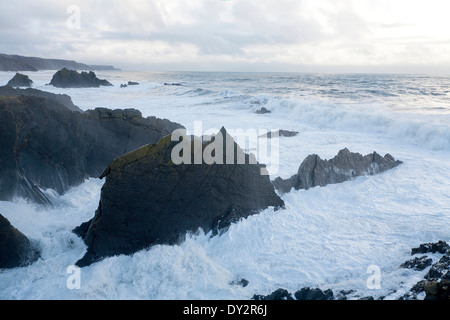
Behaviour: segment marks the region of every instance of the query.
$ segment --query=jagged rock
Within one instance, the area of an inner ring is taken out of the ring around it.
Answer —
[[[153,117],[143,118],[140,112],[134,109],[114,110],[99,108],[81,113],[71,111],[56,102],[37,97],[17,96],[15,97],[0,97],[0,168],[0,200],[8,201],[17,196],[26,198],[41,204],[49,204],[50,200],[39,190],[50,188],[61,194],[90,177],[98,177],[112,160],[143,145],[157,142],[163,137],[171,134],[173,130],[181,128],[181,125]]]
[[[422,244],[417,248],[413,248],[411,254],[414,255],[419,253],[422,254],[430,253],[437,254],[443,254],[439,261],[431,265],[431,267],[425,276],[424,275],[425,280],[422,280],[417,283],[405,294],[399,300],[416,300],[418,295],[422,293],[426,293],[425,300],[434,300],[449,299],[450,269],[450,252],[448,244],[444,241],[438,241],[440,242]],[[405,262],[405,264],[414,263],[414,261],[421,263],[421,262],[425,262],[428,267],[429,265],[428,261],[433,259],[428,259],[426,255],[422,257]]]
[[[418,271],[421,271],[430,266],[431,266],[432,262],[432,259],[427,257],[428,256],[422,256],[424,257],[417,258],[417,257],[411,260],[409,260],[402,264],[401,265],[400,267],[403,268],[414,269]]]
[[[109,86],[113,85],[106,80],[98,79],[96,75],[93,71],[88,72],[84,71],[80,73],[74,70],[70,70],[66,68],[63,68],[55,73],[50,83],[50,85],[60,88],[85,88],[92,87]]]
[[[7,86],[16,87],[31,87],[33,83],[33,82],[27,75],[19,74],[21,73],[16,73],[14,77],[7,83]]]
[[[254,295],[252,298],[252,300],[294,300],[292,297],[292,296],[287,290],[280,288],[270,294],[266,296],[262,295]]]
[[[74,105],[70,96],[65,94],[56,94],[35,89],[30,88],[24,89],[17,88],[13,88],[9,86],[2,86],[0,89],[0,96],[31,96],[43,98],[46,100],[49,105],[56,103],[61,104],[67,108],[72,111],[85,112],[75,105]]]
[[[129,86],[126,84],[122,84],[121,83],[120,88],[125,88]]]
[[[29,239],[22,233],[11,225],[7,219],[0,214],[0,269],[5,268],[13,268],[25,266],[36,261],[39,257],[39,253],[32,245]]]
[[[436,279],[450,280],[450,254],[445,254],[447,255],[442,256],[440,260],[437,263],[433,264],[429,271],[425,277],[428,280],[438,280]]]
[[[144,146],[113,161],[100,177],[106,179],[102,189],[100,203],[94,218],[76,228],[74,232],[83,238],[88,247],[86,255],[77,262],[77,266],[86,266],[105,257],[121,254],[130,254],[156,244],[176,244],[189,232],[197,232],[200,228],[206,233],[213,230],[213,234],[225,230],[232,223],[269,207],[280,207],[284,205],[283,201],[277,196],[267,175],[260,175],[265,166],[260,164],[250,164],[250,156],[244,153],[223,128],[211,141],[191,140],[189,136],[183,136],[183,141],[187,141],[187,149],[183,149],[183,156],[190,160],[195,160],[199,145],[203,154],[209,150],[222,160],[224,164],[219,164],[220,160],[210,164],[204,161],[174,164],[172,153],[176,151],[181,142],[171,140],[171,136],[166,137],[155,144]],[[232,141],[233,155],[226,147],[228,143],[223,144],[223,158],[219,155],[220,148],[212,150],[218,141]],[[245,164],[237,164],[236,158],[245,155]],[[234,156],[234,163],[230,163],[228,155]]]
[[[281,193],[288,193],[293,187],[297,190],[302,189],[307,189],[318,186],[322,187],[331,184],[344,182],[358,176],[367,175],[372,175],[380,173],[393,168],[402,163],[401,161],[396,161],[391,155],[387,154],[383,157],[375,152],[364,156],[358,153],[352,153],[346,148],[338,152],[340,153],[331,160],[323,160],[317,155],[309,155],[301,164],[297,174],[288,179],[276,178],[273,182],[276,189]]]
[[[298,300],[332,300],[334,299],[334,295],[331,289],[328,289],[324,291],[318,288],[314,288],[312,289],[308,287],[306,287],[297,291],[294,295],[297,301]]]
[[[444,241],[439,241],[436,243],[430,243],[422,244],[417,248],[413,248],[410,255],[429,253],[435,253],[437,252],[443,254],[447,252],[450,248],[450,246]]]
[[[293,137],[299,134],[297,133],[299,132],[286,130],[281,129],[274,132],[269,132],[259,136],[263,138],[267,138],[269,139],[273,137],[271,136],[286,137]]]
[[[262,108],[255,111],[256,114],[265,114],[270,113],[272,112],[267,109],[268,108],[263,107]]]

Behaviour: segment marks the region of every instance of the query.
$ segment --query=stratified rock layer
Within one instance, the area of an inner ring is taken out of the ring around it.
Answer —
[[[71,187],[79,184],[89,177],[99,177],[111,161],[141,146],[159,141],[163,137],[171,134],[173,130],[183,127],[181,125],[153,117],[143,118],[140,112],[134,109],[114,110],[99,108],[81,113],[71,111],[55,101],[36,97],[19,96],[13,97],[2,96],[0,100],[0,186],[0,200],[11,200],[14,196],[24,197],[38,203],[49,204],[50,200],[39,190],[50,188],[60,193],[64,193]]]

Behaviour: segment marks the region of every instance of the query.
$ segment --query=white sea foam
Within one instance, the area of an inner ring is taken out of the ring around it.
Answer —
[[[378,104],[356,102],[351,103],[295,94],[278,95],[256,90],[246,80],[245,85],[205,78],[190,83],[181,74],[117,73],[100,72],[98,77],[110,80],[117,86],[110,88],[64,90],[45,86],[50,80],[52,72],[30,73],[38,89],[71,95],[75,104],[84,109],[100,106],[114,108],[139,108],[145,116],[153,115],[179,122],[193,131],[194,122],[202,120],[204,128],[283,129],[299,131],[298,137],[280,138],[280,169],[277,176],[288,177],[296,172],[301,162],[308,154],[317,153],[323,158],[331,158],[343,147],[365,154],[375,151],[383,155],[389,153],[405,163],[396,168],[376,176],[362,177],[340,184],[292,192],[283,196],[287,209],[275,211],[271,208],[234,224],[222,236],[211,237],[202,233],[187,236],[186,242],[173,246],[159,245],[128,256],[111,257],[81,270],[81,290],[69,290],[66,285],[68,277],[67,268],[83,256],[87,246],[70,230],[94,216],[103,180],[91,179],[62,196],[54,195],[55,208],[44,209],[21,200],[0,203],[0,212],[41,248],[41,259],[29,267],[0,271],[0,299],[250,299],[255,293],[268,294],[281,286],[292,292],[305,286],[355,291],[352,296],[387,296],[390,300],[400,296],[423,277],[423,273],[399,268],[400,264],[409,259],[411,248],[423,243],[441,240],[450,241],[450,156],[448,114],[419,114],[411,108],[406,111]],[[373,264],[381,269],[381,289],[372,291],[367,286],[367,268]],[[129,80],[141,82],[139,86],[120,89],[117,85]],[[242,277],[250,281],[247,287],[231,284]],[[10,79],[14,73],[0,73],[0,85]],[[270,110],[270,114],[258,115],[253,112],[263,106]],[[164,82],[182,82],[183,86],[164,86]],[[271,88],[266,83],[265,92]]]

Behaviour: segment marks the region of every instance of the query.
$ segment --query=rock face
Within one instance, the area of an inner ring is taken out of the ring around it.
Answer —
[[[38,203],[49,204],[50,200],[41,192],[39,188],[51,188],[62,194],[71,187],[82,183],[86,178],[99,176],[112,160],[143,145],[156,142],[176,129],[183,126],[172,122],[152,117],[144,118],[138,110],[130,109],[111,110],[103,108],[99,108],[82,113],[70,111],[62,105],[42,98],[22,96],[10,97],[0,97],[0,168],[0,200],[10,200],[16,196],[24,197]]]
[[[60,88],[85,88],[92,87],[109,86],[113,85],[106,80],[98,79],[95,73],[91,71],[87,72],[83,71],[80,73],[74,70],[69,70],[64,68],[55,73],[50,83],[50,85]]]
[[[37,250],[33,248],[28,238],[10,224],[8,220],[0,214],[0,269],[5,268],[12,268],[21,267],[36,261],[39,257]]]
[[[189,232],[197,232],[200,227],[205,232],[213,231],[215,233],[222,231],[232,223],[269,207],[280,207],[285,204],[276,194],[267,175],[261,175],[261,169],[266,166],[258,164],[250,164],[249,158],[226,132],[223,127],[213,141],[221,137],[231,138],[235,161],[239,155],[245,155],[246,159],[245,164],[218,164],[219,161],[211,164],[201,161],[197,164],[173,164],[172,153],[179,141],[171,141],[171,136],[166,137],[157,144],[147,145],[117,159],[110,164],[101,177],[107,179],[102,189],[100,204],[94,218],[73,230],[83,238],[88,247],[87,253],[76,265],[85,266],[105,257],[121,254],[130,254],[156,244],[175,244]],[[200,146],[204,152],[214,145],[212,141],[204,142],[200,141]],[[188,145],[194,150],[196,142],[191,141]],[[223,159],[227,159],[227,153],[224,146]],[[193,159],[195,154],[186,154]]]
[[[55,94],[35,89],[30,88],[24,89],[17,88],[13,88],[9,86],[2,86],[0,89],[0,96],[31,96],[43,98],[47,101],[48,104],[55,104],[53,103],[61,104],[65,107],[72,111],[83,112],[80,108],[73,104],[71,97],[65,94]]]
[[[398,166],[403,162],[395,160],[392,156],[388,154],[383,157],[375,152],[364,156],[358,153],[352,153],[346,148],[338,152],[338,155],[329,160],[323,160],[317,155],[309,155],[301,164],[297,174],[288,179],[276,178],[273,182],[274,186],[279,192],[284,193],[289,192],[293,187],[297,190],[302,189],[307,189],[318,186],[326,186],[327,184],[340,183],[362,175],[372,175],[380,173]]]
[[[19,74],[21,73],[16,73],[16,74],[7,84],[7,86],[16,87],[31,87],[33,83],[33,82],[27,75]]]

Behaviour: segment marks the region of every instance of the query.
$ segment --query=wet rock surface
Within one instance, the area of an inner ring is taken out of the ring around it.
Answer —
[[[225,231],[230,224],[269,207],[281,207],[285,204],[276,194],[268,176],[260,173],[265,166],[260,164],[250,164],[250,156],[244,153],[223,128],[212,141],[200,141],[201,150],[205,153],[214,143],[223,137],[230,138],[233,143],[234,162],[225,161],[230,150],[223,146],[222,164],[217,161],[211,164],[202,161],[197,164],[188,164],[184,163],[176,164],[172,161],[172,153],[175,146],[179,145],[179,141],[172,141],[169,135],[156,144],[144,146],[113,161],[104,172],[101,177],[106,179],[102,192],[99,206],[93,219],[76,228],[74,232],[83,238],[88,248],[86,255],[76,265],[85,266],[109,256],[121,254],[130,254],[157,244],[176,244],[189,232],[196,233],[200,228],[206,233],[212,231],[212,235]],[[195,139],[188,143],[191,154],[185,151],[191,160],[195,160],[195,144],[200,140]],[[241,155],[245,156],[245,164],[237,164],[236,159]]]
[[[7,219],[0,214],[0,269],[22,267],[32,263],[39,258],[39,252],[32,245],[29,239],[22,233],[11,225]]]
[[[99,108],[81,113],[71,111],[55,101],[31,96],[1,96],[0,101],[0,163],[2,169],[0,173],[0,200],[8,201],[17,196],[26,198],[38,203],[46,205],[52,202],[40,190],[50,188],[62,194],[71,187],[79,184],[89,177],[99,177],[112,160],[143,145],[156,142],[182,126],[164,119],[158,119],[153,117],[143,118],[141,113],[134,109],[120,109],[114,110]]]

